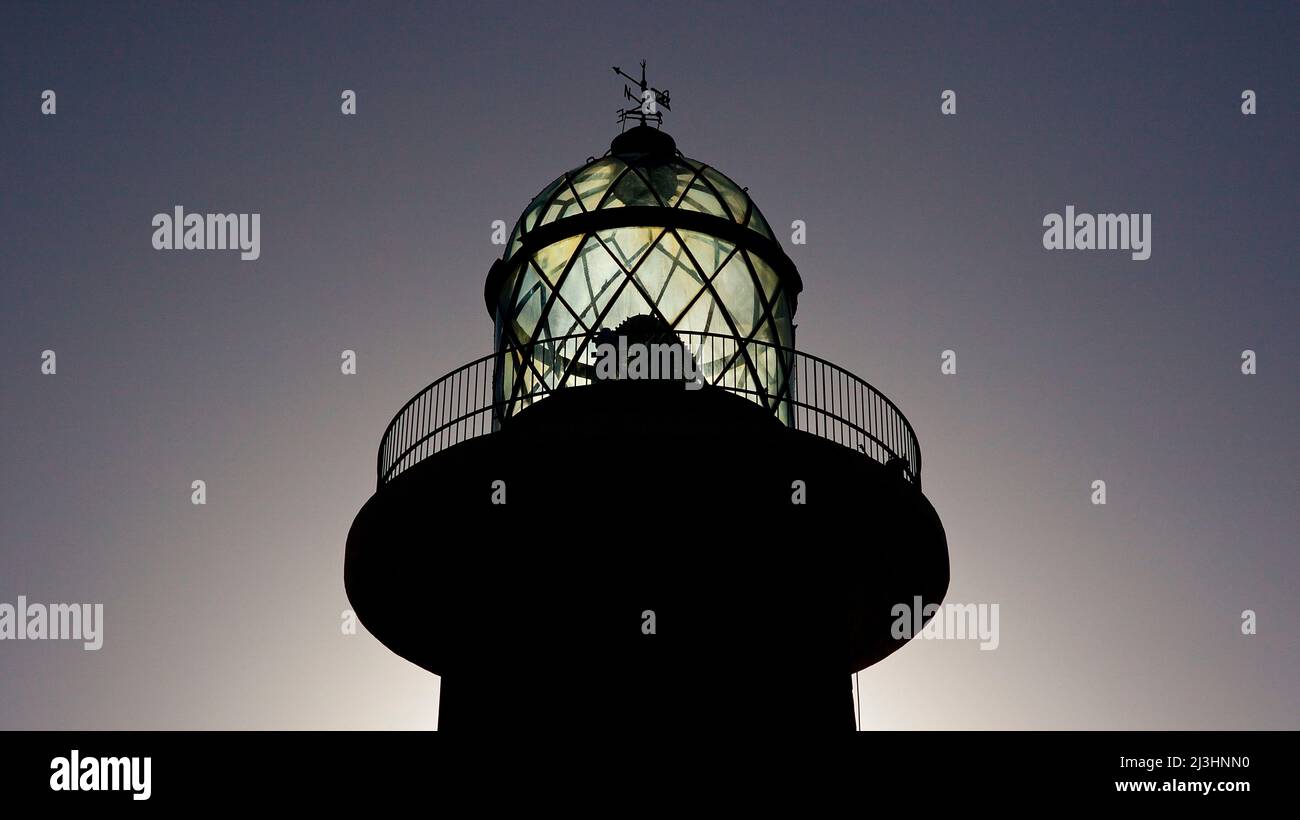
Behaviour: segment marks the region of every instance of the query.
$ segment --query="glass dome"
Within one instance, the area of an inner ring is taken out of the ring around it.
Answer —
[[[590,357],[589,340],[599,331],[614,328],[632,317],[649,316],[671,328],[694,351],[706,381],[734,385],[786,418],[790,390],[787,360],[778,350],[794,348],[793,314],[801,280],[758,208],[745,191],[716,169],[680,154],[668,134],[641,125],[616,138],[610,152],[560,176],[533,199],[514,227],[505,254],[489,275],[485,296],[495,320],[498,367],[496,390],[507,416],[554,389],[588,383],[584,364]]]
[[[561,176],[535,197],[515,225],[508,244],[507,260],[521,249],[523,235],[536,228],[578,213],[629,206],[655,206],[709,214],[731,220],[775,241],[770,227],[748,194],[723,174],[703,163],[677,154],[654,162],[629,162],[629,158],[606,155]]]

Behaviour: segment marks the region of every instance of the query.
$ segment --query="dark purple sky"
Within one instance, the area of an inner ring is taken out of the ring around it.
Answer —
[[[374,453],[387,420],[423,384],[490,349],[481,285],[494,256],[489,223],[512,220],[548,181],[608,148],[622,87],[608,67],[649,59],[652,81],[673,91],[666,126],[682,150],[747,185],[803,273],[799,346],[858,373],[891,397],[914,424],[925,456],[924,484],[950,535],[953,602],[1000,604],[1000,648],[986,653],[971,641],[917,641],[862,676],[863,724],[883,728],[1298,728],[1300,677],[1297,225],[1300,6],[1290,3],[1221,4],[407,3],[11,4],[0,6],[0,465],[0,601],[103,602],[106,645],[97,653],[64,642],[0,642],[0,728],[228,728],[429,727],[436,719],[437,681],[365,635],[341,636],[343,544],[351,519],[374,488]],[[1042,217],[1070,205],[1082,211],[1152,213],[1153,256],[1043,250]],[[153,251],[151,217],[179,204],[192,211],[260,212],[262,254]],[[958,92],[958,116],[939,115],[941,90]],[[341,90],[357,90],[358,116],[340,115]],[[1258,612],[1259,635],[1240,635],[1241,610]],[[339,374],[341,350],[357,350],[359,373]],[[793,219],[808,223],[808,245],[788,244]],[[958,375],[940,375],[941,350],[957,351]],[[190,505],[191,480],[207,481],[208,505]],[[1089,504],[1092,480],[1108,482],[1108,505]],[[55,89],[59,113],[41,117],[40,92]],[[57,351],[58,375],[40,375],[40,352]],[[1239,373],[1244,348],[1258,351],[1258,375]],[[1258,115],[1240,114],[1241,90],[1257,91]]]

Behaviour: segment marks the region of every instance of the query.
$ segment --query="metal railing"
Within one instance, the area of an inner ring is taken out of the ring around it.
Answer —
[[[758,340],[744,341],[720,334],[680,331],[675,333],[692,353],[705,384],[743,396],[773,411],[775,416],[789,426],[857,450],[883,464],[896,463],[909,481],[920,487],[921,452],[913,428],[891,400],[857,376],[821,358]],[[484,356],[450,372],[416,394],[395,416],[382,437],[377,460],[378,483],[380,487],[424,459],[457,443],[493,432],[521,409],[555,391],[590,383],[592,346],[586,334],[538,341]],[[514,368],[513,380],[527,377],[527,390],[521,381],[510,396],[501,397],[497,390],[498,365]]]

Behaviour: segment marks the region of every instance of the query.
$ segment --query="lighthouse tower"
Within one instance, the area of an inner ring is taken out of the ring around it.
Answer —
[[[441,677],[440,730],[575,727],[659,731],[693,728],[850,728],[855,724],[851,676],[905,644],[891,632],[895,604],[940,603],[948,585],[948,556],[943,526],[921,489],[921,453],[913,428],[891,400],[854,374],[796,348],[794,315],[804,283],[747,190],[710,165],[685,156],[659,125],[669,96],[645,83],[644,66],[626,93],[641,104],[621,113],[624,128],[603,155],[561,175],[534,196],[487,275],[484,294],[495,337],[494,351],[438,379],[403,405],[380,440],[376,491],[359,513],[347,538],[346,591],[363,625],[393,651]]]

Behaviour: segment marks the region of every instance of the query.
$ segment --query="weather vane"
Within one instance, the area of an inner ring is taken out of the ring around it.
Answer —
[[[670,94],[667,89],[661,90],[649,86],[646,79],[646,61],[641,60],[641,78],[638,80],[624,72],[617,66],[612,67],[616,73],[636,85],[638,91],[634,91],[632,87],[624,84],[624,98],[638,102],[637,106],[618,110],[618,122],[625,127],[628,118],[638,119],[643,126],[649,121],[654,121],[657,126],[662,125],[663,115],[658,109],[660,105],[664,110],[670,110]]]

